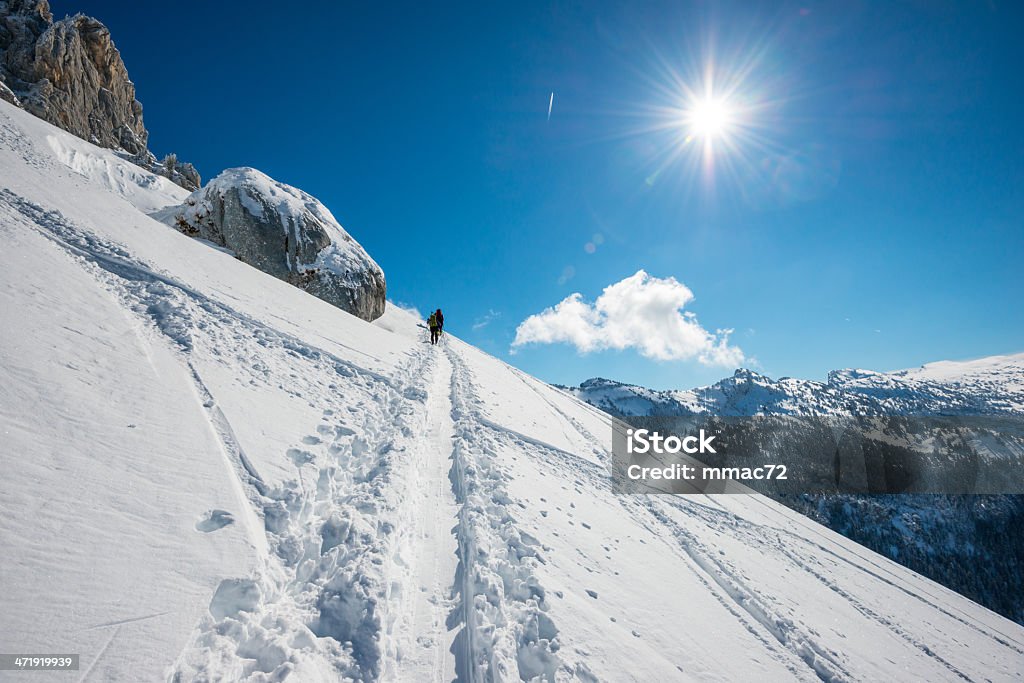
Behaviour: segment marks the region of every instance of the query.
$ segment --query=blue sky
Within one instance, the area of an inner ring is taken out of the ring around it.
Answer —
[[[1023,96],[1019,86],[1024,54],[1024,13],[1013,3],[950,2],[441,4],[325,3],[321,5],[123,2],[52,2],[56,16],[83,10],[107,23],[135,82],[155,153],[175,151],[209,179],[228,166],[249,165],[318,196],[382,266],[388,278],[390,298],[426,309],[442,305],[452,332],[546,380],[570,384],[598,375],[660,388],[694,386],[731,373],[731,368],[683,348],[663,361],[635,331],[623,341],[619,332],[637,322],[608,316],[586,331],[590,354],[567,343],[512,345],[519,324],[577,292],[584,307],[642,268],[655,279],[674,278],[692,293],[686,320],[718,342],[717,329],[733,329],[727,344],[750,365],[771,375],[817,378],[840,366],[885,369],[1024,350],[1024,247]],[[708,158],[695,140],[685,144],[686,89],[703,89],[709,67],[736,114]]]

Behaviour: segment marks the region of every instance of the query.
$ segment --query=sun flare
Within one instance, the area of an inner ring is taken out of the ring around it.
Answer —
[[[719,137],[728,133],[735,120],[734,113],[727,103],[721,99],[708,97],[693,103],[684,114],[684,122],[688,133],[696,137],[708,139]]]
[[[766,170],[780,154],[783,114],[787,102],[779,75],[761,61],[763,50],[736,51],[729,59],[715,58],[709,53],[703,57],[684,60],[678,65],[660,55],[649,77],[653,98],[639,109],[645,119],[636,131],[650,138],[650,170],[644,177],[644,183],[650,187],[676,177],[689,191],[713,191],[715,186],[748,187],[770,182]],[[675,172],[665,173],[674,166]]]

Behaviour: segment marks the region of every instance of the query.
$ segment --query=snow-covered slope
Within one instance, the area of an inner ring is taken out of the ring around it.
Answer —
[[[932,413],[969,415],[1011,413],[1018,414],[1024,412],[1024,353],[996,356],[968,361],[944,361],[927,364],[919,368],[884,373],[859,370],[836,371],[830,374],[829,384],[841,391],[858,395],[875,404],[875,411],[905,414],[921,414]]]
[[[1,650],[81,653],[83,680],[467,680],[1015,680],[1024,675],[1024,629],[764,498],[740,496],[692,498],[615,496],[609,489],[606,466],[611,427],[607,415],[451,337],[432,348],[416,318],[392,307],[374,324],[360,320],[147,217],[111,152],[78,148],[97,159],[67,165],[57,152],[70,136],[4,103],[0,105],[0,435],[0,543],[4,609],[0,610]],[[159,189],[147,188],[146,210]]]

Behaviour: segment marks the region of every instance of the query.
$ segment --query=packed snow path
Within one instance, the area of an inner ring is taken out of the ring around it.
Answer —
[[[403,595],[400,631],[396,638],[400,645],[386,679],[446,683],[455,679],[454,627],[450,623],[455,607],[455,584],[458,554],[458,545],[455,537],[458,509],[453,490],[453,445],[454,426],[451,414],[450,390],[452,378],[451,365],[444,355],[437,355],[433,366],[426,404],[426,429],[421,450],[422,454],[412,502],[417,509],[411,520],[409,547],[406,551],[409,590]]]
[[[375,324],[366,323],[153,220],[145,212],[182,201],[180,189],[0,101],[0,436],[0,543],[4,609],[0,610],[0,643],[4,651],[79,653],[82,680],[272,681],[759,680],[1020,680],[1024,675],[1024,629],[768,500],[756,496],[626,497],[611,493],[606,469],[612,425],[603,413],[448,335],[433,348],[418,317],[392,306]]]

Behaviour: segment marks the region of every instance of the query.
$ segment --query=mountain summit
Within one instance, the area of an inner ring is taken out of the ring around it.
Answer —
[[[927,364],[920,368],[890,372],[850,369],[831,371],[826,382],[786,377],[776,380],[748,369],[737,369],[733,375],[708,386],[682,390],[655,390],[601,378],[586,380],[577,387],[565,387],[568,392],[613,414],[630,415],[666,415],[692,413],[711,413],[724,416],[771,415],[839,415],[848,414],[873,415],[986,415],[1006,413],[1018,414],[1024,410],[1024,353],[959,362],[947,361]]]

